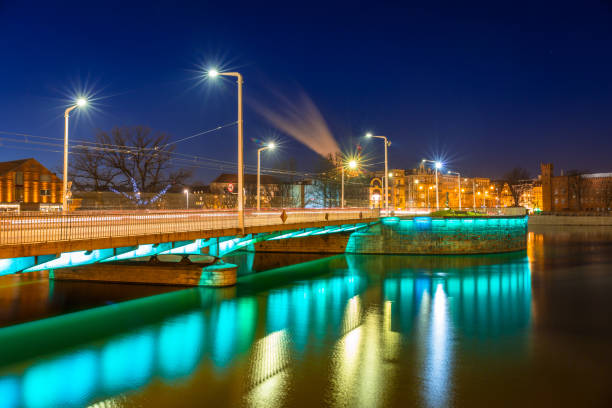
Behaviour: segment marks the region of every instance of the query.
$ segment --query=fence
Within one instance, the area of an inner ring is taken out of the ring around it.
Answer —
[[[208,211],[199,210],[165,211],[144,211],[112,211],[78,212],[64,214],[58,213],[25,212],[0,214],[0,245],[12,245],[77,240],[146,235],[231,229],[240,227],[237,211],[222,210]],[[283,225],[327,221],[357,221],[361,219],[379,217],[379,211],[375,209],[351,209],[295,209],[258,211],[245,211],[245,227]]]

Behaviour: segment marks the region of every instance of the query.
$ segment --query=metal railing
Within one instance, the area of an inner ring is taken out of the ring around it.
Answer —
[[[66,214],[33,212],[7,213],[0,214],[0,245],[13,245],[132,236],[142,236],[156,234],[169,234],[183,232],[209,231],[239,228],[237,212],[228,210],[184,210],[150,211],[107,211],[75,212]],[[356,221],[363,219],[379,217],[379,210],[354,208],[350,209],[293,209],[285,209],[245,212],[245,227],[285,225],[313,222],[336,221]]]

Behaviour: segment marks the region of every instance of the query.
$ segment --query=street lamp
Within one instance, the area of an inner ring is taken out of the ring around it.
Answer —
[[[374,135],[371,133],[367,133],[365,138],[379,138],[384,140],[385,146],[385,189],[384,187],[385,193],[385,208],[388,214],[389,209],[388,202],[388,154],[387,149],[391,144],[391,142],[384,136],[378,136]]]
[[[188,211],[189,207],[189,191],[186,187],[183,192],[184,192],[185,195],[186,193],[186,208]]]
[[[69,211],[68,206],[68,139],[69,119],[69,115],[71,111],[79,107],[83,107],[87,105],[87,99],[82,97],[77,99],[75,104],[67,108],[64,115],[65,119],[64,144],[63,172],[63,193],[62,210],[65,212]]]
[[[432,163],[434,164],[435,172],[436,193],[436,209],[439,210],[439,198],[438,177],[438,170],[442,168],[443,164],[439,161],[435,161],[426,159],[422,159],[423,163],[427,162]]]
[[[238,105],[237,109],[238,117],[237,121],[238,133],[238,167],[237,171],[238,185],[238,205],[239,225],[243,234],[244,232],[244,203],[243,156],[243,122],[242,118],[243,114],[242,103],[242,90],[243,78],[241,74],[237,72],[220,72],[214,68],[207,71],[208,78],[215,78],[218,76],[227,76],[236,77],[237,81]]]
[[[257,150],[257,211],[260,211],[260,173],[261,153],[262,151],[275,148],[275,144],[271,142],[264,146],[262,147]]]
[[[341,166],[341,208],[344,208],[344,190],[345,168],[345,163],[343,162]],[[348,165],[349,169],[353,170],[357,168],[358,164],[356,160],[352,159],[346,165]]]
[[[459,210],[461,210],[461,188],[460,173],[458,172],[448,171],[448,174],[455,174],[457,175],[458,185],[459,203]]]

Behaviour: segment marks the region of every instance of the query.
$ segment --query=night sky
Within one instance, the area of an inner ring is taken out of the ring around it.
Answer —
[[[245,155],[247,163],[256,163],[257,140],[275,139],[282,144],[282,150],[265,158],[268,168],[285,158],[296,157],[302,170],[312,170],[316,154],[272,125],[259,114],[256,107],[283,111],[287,102],[309,97],[326,121],[339,146],[350,151],[359,141],[375,163],[382,162],[382,144],[375,140],[369,143],[360,138],[367,130],[390,137],[390,168],[413,168],[422,157],[443,158],[450,168],[463,174],[496,177],[518,165],[537,175],[540,161],[554,162],[556,170],[612,171],[612,7],[611,2],[537,2],[429,3],[411,7],[373,2],[310,2],[275,4],[251,1],[239,6],[237,2],[120,2],[0,1],[0,132],[24,133],[58,140],[0,134],[0,161],[34,156],[54,171],[59,169],[62,156],[58,153],[63,133],[63,111],[80,92],[93,98],[92,107],[71,117],[71,139],[91,139],[99,129],[108,130],[115,126],[143,125],[171,134],[174,141],[235,120],[235,82],[203,80],[202,69],[213,66],[241,72],[245,78]],[[232,162],[237,158],[234,126],[177,143],[177,152]],[[209,182],[218,172],[202,159],[193,180]]]

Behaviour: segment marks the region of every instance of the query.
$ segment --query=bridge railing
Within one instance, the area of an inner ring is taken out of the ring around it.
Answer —
[[[141,211],[94,211],[90,212],[58,213],[25,212],[0,214],[0,245],[12,245],[77,240],[173,233],[231,229],[240,227],[237,211],[223,210]],[[353,221],[369,218],[376,218],[380,215],[378,209],[352,209],[296,209],[256,211],[245,210],[245,227],[266,226],[331,221]]]

